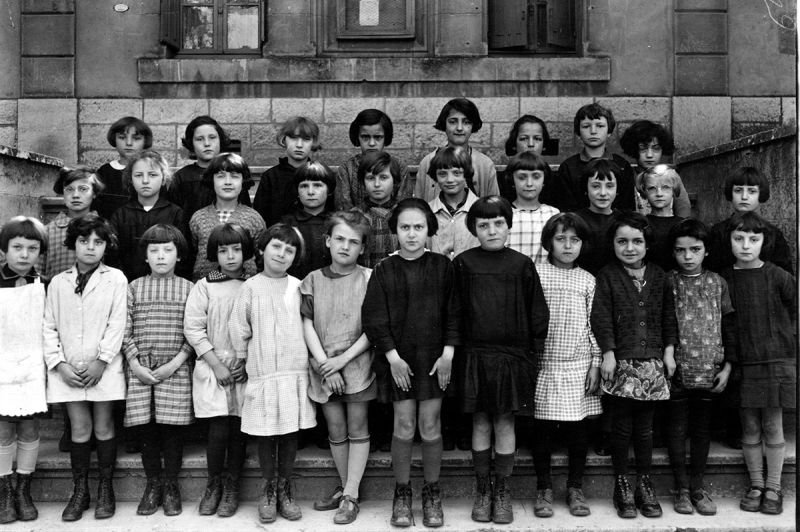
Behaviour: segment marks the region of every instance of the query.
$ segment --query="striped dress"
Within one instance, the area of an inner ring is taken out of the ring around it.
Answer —
[[[137,357],[142,366],[153,369],[171,361],[178,353],[187,353],[191,355],[193,351],[184,335],[183,329],[185,305],[193,284],[186,280],[176,276],[166,279],[157,279],[149,275],[135,280],[128,285],[128,315],[122,352],[129,361]],[[126,427],[149,423],[155,413],[155,421],[160,424],[177,425],[188,425],[194,421],[192,403],[191,370],[187,359],[170,378],[154,385],[145,385],[127,368],[128,391],[124,423]]]

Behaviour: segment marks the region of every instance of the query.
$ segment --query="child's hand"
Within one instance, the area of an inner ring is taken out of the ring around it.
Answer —
[[[107,364],[99,359],[96,359],[89,364],[85,370],[81,374],[84,387],[91,387],[96,385],[101,379]]]
[[[452,364],[452,356],[448,356],[443,354],[435,363],[429,375],[434,375],[434,373],[438,373],[438,380],[440,388],[444,391],[449,384],[451,378]]]
[[[328,378],[334,373],[339,372],[346,366],[347,362],[345,358],[341,356],[336,356],[338,357],[328,358],[326,361],[319,365],[319,370],[322,376]]]
[[[232,368],[231,367],[231,372],[233,377],[236,382],[243,382],[247,380],[246,367],[246,361],[243,359],[237,359]]]
[[[323,376],[322,372],[320,368],[320,364],[313,356],[309,356],[309,364],[314,372],[322,377]]]
[[[223,386],[227,386],[233,383],[234,379],[232,374],[227,365],[221,362],[219,362],[211,366],[219,385]]]
[[[666,376],[668,380],[672,378],[676,370],[676,364],[673,353],[671,349],[667,351],[666,349],[663,357],[663,361],[667,375]]]
[[[716,374],[713,380],[714,386],[711,390],[712,393],[720,393],[726,388],[730,375],[732,367],[730,363],[726,362],[722,370]]]
[[[603,354],[603,361],[600,369],[602,380],[609,381],[613,380],[617,363],[616,362],[615,355],[613,351],[608,351]]]
[[[395,383],[402,391],[406,392],[410,391],[411,383],[410,377],[414,375],[409,366],[403,359],[398,356],[392,361],[390,361],[390,366],[393,379]]]
[[[145,385],[154,385],[159,383],[159,379],[156,378],[151,370],[137,363],[138,364],[130,364],[131,370],[141,383]]]
[[[56,369],[66,383],[72,387],[81,388],[84,386],[81,374],[77,373],[72,366],[65,362],[61,362],[56,367]]]
[[[339,372],[335,372],[330,375],[325,377],[327,383],[332,392],[338,395],[343,395],[345,388],[345,383],[343,378]]]
[[[590,395],[594,394],[598,387],[600,382],[600,368],[595,367],[591,367],[588,371],[585,381],[585,394]]]
[[[152,375],[160,382],[170,378],[177,370],[179,366],[175,365],[171,362],[168,362],[158,367],[152,371]]]

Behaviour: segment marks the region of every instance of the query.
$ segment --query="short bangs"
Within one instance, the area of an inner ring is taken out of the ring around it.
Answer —
[[[487,219],[502,217],[506,220],[509,230],[512,226],[513,214],[513,210],[509,201],[503,197],[494,195],[496,196],[487,196],[479,199],[472,205],[467,214],[466,221],[467,228],[473,236],[476,236],[476,223],[478,218]]]
[[[67,226],[64,244],[69,250],[75,250],[76,241],[80,237],[89,237],[93,232],[100,238],[106,242],[106,251],[112,251],[118,249],[118,240],[116,234],[111,226],[106,220],[95,214],[87,214],[85,217],[73,219]]]
[[[15,216],[6,223],[0,231],[0,250],[7,254],[10,240],[17,237],[40,242],[40,255],[46,253],[48,248],[48,239],[45,227],[38,219],[31,217],[19,216]]]
[[[188,247],[186,239],[180,230],[173,225],[165,224],[156,224],[145,231],[141,238],[139,245],[142,254],[146,256],[148,246],[152,244],[161,244],[172,243],[176,246],[178,254],[178,258],[184,258],[188,252]]]
[[[586,223],[581,217],[574,213],[560,213],[548,219],[543,229],[541,239],[541,244],[548,253],[552,252],[552,241],[558,232],[565,232],[569,230],[573,230],[578,238],[582,240],[581,253],[585,253],[589,248],[590,229]]]
[[[254,256],[254,251],[253,240],[247,231],[240,225],[227,223],[215,227],[210,233],[207,246],[207,255],[206,257],[209,262],[218,262],[218,249],[223,246],[238,244],[242,245],[243,260],[246,261]]]
[[[298,262],[304,260],[305,244],[302,235],[297,229],[286,223],[278,223],[271,226],[260,234],[257,243],[257,252],[263,255],[264,250],[271,240],[276,239],[288,245],[295,247],[296,251],[296,258]]]
[[[53,191],[60,195],[64,195],[64,188],[75,181],[83,179],[89,179],[95,194],[101,193],[106,187],[100,180],[97,175],[97,169],[91,166],[80,164],[72,166],[64,166],[60,168],[57,179],[53,187]]]
[[[239,155],[234,153],[221,153],[213,159],[203,174],[202,181],[203,185],[211,190],[214,190],[214,176],[222,172],[237,173],[241,174],[243,179],[242,186],[242,190],[249,190],[255,183],[253,179],[248,165],[244,159]]]
[[[769,181],[762,171],[755,167],[749,166],[747,167],[740,167],[733,170],[729,175],[725,184],[725,196],[728,201],[732,201],[732,190],[734,186],[759,186],[759,203],[764,203],[768,201],[770,197],[770,188]]]
[[[432,237],[438,232],[438,220],[427,202],[419,198],[406,198],[397,203],[389,218],[388,223],[391,232],[396,235],[397,231],[398,218],[402,212],[415,209],[421,211],[424,215],[426,219],[428,230],[428,236]]]

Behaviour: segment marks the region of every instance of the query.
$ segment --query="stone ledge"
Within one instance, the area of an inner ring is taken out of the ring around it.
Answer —
[[[60,167],[64,166],[64,161],[54,157],[33,152],[31,152],[4,145],[0,145],[0,155],[27,160],[34,162]]]
[[[610,81],[612,59],[604,57],[572,58],[488,58],[270,58],[221,60],[211,59],[138,59],[138,82],[143,83],[297,82],[312,83],[343,82],[439,82],[472,80],[479,81]]]
[[[721,144],[715,146],[676,157],[675,164],[678,165],[736,150],[740,150],[747,147],[794,135],[797,135],[797,125],[793,124],[758,133]]]

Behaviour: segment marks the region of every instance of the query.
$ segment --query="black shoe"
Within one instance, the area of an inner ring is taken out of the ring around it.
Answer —
[[[217,513],[218,507],[222,498],[222,482],[220,476],[213,476],[208,478],[206,490],[199,506],[199,514],[205,516],[213,515]]]
[[[476,493],[471,516],[473,521],[480,522],[490,522],[492,519],[492,511],[493,489],[490,475],[484,476],[476,475]]]
[[[76,521],[81,519],[83,512],[89,509],[90,503],[90,498],[88,484],[88,469],[73,469],[73,493],[66,507],[62,513],[62,521]]]
[[[619,517],[624,518],[635,518],[637,515],[633,492],[631,489],[626,476],[622,475],[616,477],[613,498],[613,503]]]
[[[17,473],[17,483],[14,496],[16,508],[17,518],[21,521],[29,521],[37,519],[38,515],[38,511],[34,505],[30,493],[31,474],[23,474]]]
[[[258,514],[260,522],[265,523],[270,523],[276,521],[277,515],[277,478],[267,480],[265,478],[258,506]]]
[[[396,484],[396,487],[393,502],[393,509],[390,522],[392,526],[403,527],[411,527],[414,523],[414,519],[412,509],[412,489],[410,483],[406,484]]]
[[[513,509],[511,501],[511,495],[509,483],[509,477],[497,476],[494,490],[493,503],[493,512],[492,521],[497,524],[508,524],[513,522]]]
[[[164,488],[162,479],[159,477],[148,477],[147,482],[143,496],[137,508],[137,515],[150,515],[154,514],[159,506],[163,504],[163,492]]]
[[[422,490],[423,520],[424,526],[433,528],[443,526],[444,522],[443,517],[443,512],[441,502],[441,490],[438,482],[424,484]]]
[[[99,476],[97,502],[94,515],[95,519],[103,519],[112,517],[115,513],[115,494],[113,488],[113,481],[114,467],[100,468]]]
[[[175,516],[182,513],[182,505],[180,489],[177,479],[166,479],[164,487],[164,493],[163,508],[165,516]]]
[[[13,522],[17,520],[18,516],[16,511],[14,491],[11,480],[11,475],[0,476],[0,524],[4,524]]]
[[[224,483],[221,501],[217,509],[217,515],[220,517],[230,517],[234,515],[238,509],[239,503],[239,480],[229,475]]]
[[[783,496],[780,490],[776,490],[772,488],[765,488],[761,503],[760,509],[760,513],[774,515],[781,514],[783,510]],[[767,493],[772,493],[777,496],[775,499],[767,497]]]
[[[643,516],[650,518],[659,517],[663,514],[662,509],[656,497],[655,491],[649,475],[642,475],[637,477],[637,482],[634,497],[635,504]]]
[[[294,497],[294,485],[291,480],[278,477],[277,482],[277,505],[280,515],[284,518],[291,521],[298,520],[302,517],[302,512]]]

